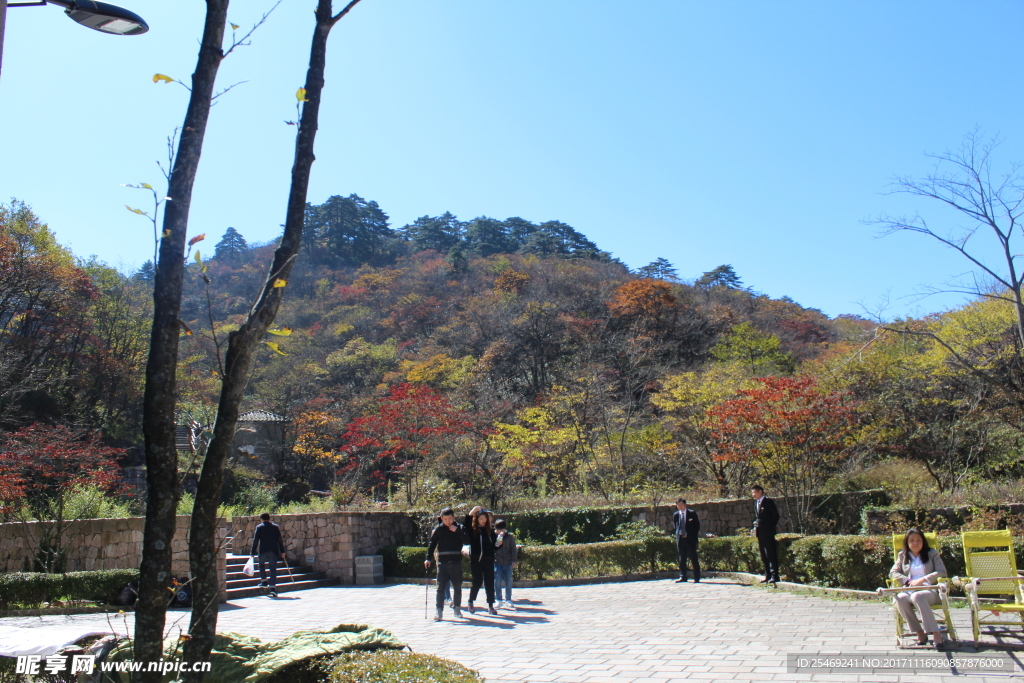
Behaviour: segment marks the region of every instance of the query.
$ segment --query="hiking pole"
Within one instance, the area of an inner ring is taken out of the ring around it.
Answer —
[[[429,568],[426,569],[425,586],[425,607],[424,605],[425,612],[424,616],[425,620],[428,619],[429,587],[430,581],[429,572]]]
[[[284,562],[290,578],[290,583],[294,583],[294,578],[286,557],[286,553],[282,553],[281,557]]]

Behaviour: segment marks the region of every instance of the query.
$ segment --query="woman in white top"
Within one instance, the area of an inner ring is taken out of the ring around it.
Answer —
[[[937,585],[937,578],[946,578],[947,572],[937,549],[930,548],[922,532],[916,529],[911,529],[906,532],[903,545],[890,572],[890,577],[905,586]],[[931,632],[936,649],[942,649],[944,640],[933,613],[931,606],[941,603],[937,590],[905,591],[898,594],[895,599],[896,607],[904,618],[910,630],[916,633],[919,645],[927,645],[926,631]],[[920,622],[915,612],[915,605],[920,615]]]

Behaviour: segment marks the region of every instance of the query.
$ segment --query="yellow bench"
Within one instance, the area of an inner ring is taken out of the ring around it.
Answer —
[[[935,615],[937,623],[944,627],[950,640],[957,640],[955,629],[950,615],[948,602],[949,582],[948,578],[939,578],[935,588],[940,596],[940,603],[931,607]],[[895,617],[895,633],[896,643],[899,648],[904,647],[903,638],[917,635],[905,629],[906,623],[895,604],[895,595],[909,589],[900,585],[896,580],[889,578],[887,582],[888,589],[879,589],[879,594],[888,593],[893,595],[893,609]],[[897,560],[899,553],[903,548],[905,534],[892,534],[892,541],[894,564]],[[939,546],[937,535],[933,532],[923,533],[929,547],[938,550]],[[923,588],[911,588],[908,590],[923,590]]]
[[[961,533],[967,576],[964,582],[964,589],[968,596],[971,610],[973,634],[976,644],[980,638],[981,627],[1013,627],[1024,628],[1024,578],[1018,575],[1013,545],[1013,537],[1009,530],[995,531],[973,531]],[[979,596],[1012,596],[1012,602],[1000,603],[980,603]],[[1010,628],[995,628],[994,632],[1008,632]],[[1010,619],[1004,618],[1004,614],[1009,615]]]

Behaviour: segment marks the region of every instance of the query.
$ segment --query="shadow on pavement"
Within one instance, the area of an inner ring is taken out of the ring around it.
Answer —
[[[218,612],[232,611],[237,610],[246,609],[246,606],[242,605],[238,605],[230,602],[220,603],[218,608]],[[183,611],[187,611],[190,612],[192,608],[183,608]]]
[[[520,625],[526,625],[540,623],[547,623],[550,621],[545,617],[537,617],[506,615],[499,615],[505,619],[496,618],[495,620],[480,618],[468,615],[464,613],[464,621],[456,623],[469,626],[479,626],[502,629],[512,629]]]
[[[520,599],[514,601],[516,611],[503,611],[501,615],[505,616],[514,617],[522,613],[531,614],[529,613],[555,614],[555,611],[541,607],[545,603],[537,600]]]
[[[697,584],[701,587],[708,586],[746,586],[751,585],[742,582],[727,580],[717,580],[719,579],[711,580],[703,579]],[[676,583],[673,579],[671,583]],[[687,582],[687,584],[694,583],[692,582]],[[695,588],[694,590],[699,590],[699,588]]]

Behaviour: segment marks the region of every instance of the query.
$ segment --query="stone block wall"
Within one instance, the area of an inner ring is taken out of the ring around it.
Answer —
[[[865,525],[867,534],[899,533],[913,526],[929,531],[937,531],[944,530],[959,531],[967,522],[972,521],[979,515],[983,515],[989,526],[1003,528],[1020,527],[1024,522],[1024,504],[1016,503],[1008,503],[979,509],[966,506],[929,508],[925,509],[891,509],[885,510],[869,509],[865,510]]]
[[[339,512],[283,515],[274,515],[271,520],[281,527],[289,562],[309,566],[315,570],[325,572],[328,578],[338,578],[342,584],[353,584],[355,580],[355,557],[378,554],[380,547],[405,544],[414,542],[417,529],[415,518],[400,512]],[[248,556],[256,526],[261,522],[258,516],[246,517],[235,516],[231,523],[235,533],[233,548],[235,554]]]
[[[688,507],[696,511],[701,522],[701,531],[719,536],[735,534],[738,529],[750,530],[755,516],[753,498],[719,500],[700,502],[693,500],[688,501]],[[867,492],[845,492],[838,495],[840,500],[836,506],[835,521],[837,525],[836,533],[847,534],[860,534],[860,512],[864,504]],[[670,533],[673,529],[672,516],[676,509],[674,504],[659,506],[652,512],[650,507],[639,507],[631,510],[631,516],[634,521],[645,521]],[[786,497],[774,498],[780,513],[780,532],[793,532],[787,512]]]
[[[145,519],[140,517],[131,518],[74,520],[68,523],[62,537],[67,559],[65,571],[78,571],[135,568],[141,565],[142,543]],[[0,569],[5,572],[16,572],[31,568],[40,537],[53,532],[55,522],[49,521],[23,523],[17,522],[0,524]],[[176,531],[172,546],[172,576],[189,577],[187,542],[190,516],[177,516]],[[219,529],[218,575],[224,578],[226,570],[226,549],[224,539],[224,529]],[[225,586],[221,584],[222,599],[226,599]]]
[[[719,536],[735,534],[738,528],[750,529],[754,518],[754,504],[752,499],[737,499],[700,502],[688,500],[688,507],[697,512],[701,525],[701,532]],[[659,506],[652,511],[650,507],[638,507],[630,511],[632,521],[645,521],[669,533],[673,530],[672,517],[677,508],[673,504]],[[787,518],[779,522],[783,530],[787,530]]]

